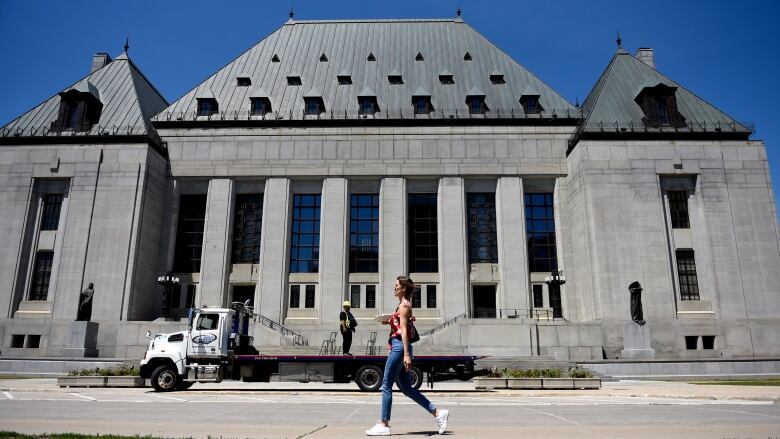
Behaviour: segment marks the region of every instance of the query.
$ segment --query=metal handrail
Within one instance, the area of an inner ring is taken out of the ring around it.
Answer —
[[[433,328],[426,331],[419,333],[420,337],[430,336],[454,324],[459,320],[464,318],[468,315],[464,312],[452,318]]]
[[[294,345],[308,346],[308,342],[306,338],[302,335],[269,318],[259,314],[255,314],[254,317],[255,321],[270,329],[283,335],[292,337]]]

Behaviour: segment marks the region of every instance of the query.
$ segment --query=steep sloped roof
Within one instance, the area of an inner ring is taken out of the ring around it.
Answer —
[[[676,89],[675,94],[678,110],[688,123],[687,127],[672,130],[676,132],[702,132],[718,130],[724,132],[749,134],[751,131],[731,117],[711,105],[671,79],[636,58],[621,48],[616,53],[583,104],[584,120],[580,131],[585,133],[594,132],[612,131],[623,129],[645,130],[642,119],[644,115],[641,108],[634,99],[645,88],[662,84]]]
[[[97,135],[107,132],[111,135],[149,135],[153,130],[150,122],[152,117],[167,106],[167,102],[129,58],[125,52],[111,62],[65,88],[63,92],[73,89],[90,92],[98,98],[103,105],[99,120],[90,131],[75,133],[81,135]],[[61,99],[57,94],[0,128],[0,136],[72,136],[74,133],[50,131],[51,124],[58,116],[59,106]]]
[[[273,110],[285,118],[301,115],[304,109],[303,98],[312,88],[320,92],[327,110],[337,114],[358,114],[358,94],[368,86],[384,104],[382,110],[389,119],[413,116],[411,97],[420,88],[427,90],[438,103],[436,111],[469,115],[465,100],[468,91],[475,88],[484,92],[488,107],[503,114],[524,113],[519,102],[521,91],[529,87],[539,91],[541,104],[547,110],[579,112],[557,93],[460,19],[425,20],[373,20],[289,21],[179,99],[155,118],[161,121],[196,120],[197,99],[202,90],[211,89],[215,95],[223,118],[246,117],[249,110],[246,99],[247,87],[237,87],[236,78],[240,73],[249,74],[253,83],[267,90],[276,106]],[[442,71],[453,71],[455,85],[440,84],[439,76]],[[491,85],[490,73],[497,70],[503,72],[506,84]],[[352,85],[339,85],[336,78],[348,71],[352,80]],[[286,78],[294,74],[301,77],[302,86],[288,86]],[[389,85],[388,76],[395,74],[403,76],[403,84]],[[328,62],[320,62],[320,55],[327,54]],[[471,54],[472,61],[464,61],[466,52]],[[424,55],[424,61],[416,60],[418,52]],[[369,54],[374,54],[375,61],[368,61]]]

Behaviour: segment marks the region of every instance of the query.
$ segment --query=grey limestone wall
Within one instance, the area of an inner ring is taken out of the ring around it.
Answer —
[[[591,319],[604,321],[604,346],[609,349],[622,342],[619,327],[611,324],[629,319],[629,300],[627,285],[634,280],[642,281],[645,318],[649,322],[654,348],[663,358],[685,355],[684,335],[716,335],[717,348],[724,356],[775,355],[780,351],[769,339],[780,334],[778,287],[780,259],[774,200],[763,142],[609,142],[581,141],[568,158],[568,202],[565,221],[571,232],[571,242],[567,249],[569,276],[566,292],[570,304],[582,313],[581,321]],[[701,301],[693,305],[680,300],[670,244],[667,237],[665,203],[660,186],[661,178],[684,175],[695,176],[696,186],[689,201],[691,242],[695,255]]]

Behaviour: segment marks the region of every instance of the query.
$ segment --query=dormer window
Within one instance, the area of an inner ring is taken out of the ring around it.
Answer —
[[[539,96],[533,95],[525,95],[520,98],[520,102],[524,110],[525,114],[539,114],[544,110],[539,103]]]
[[[328,59],[324,52],[322,53],[319,59],[320,62],[328,62]]]
[[[277,54],[274,54],[272,57],[271,61],[274,63],[279,63],[280,61],[280,59]]]
[[[218,113],[218,104],[215,98],[197,98],[197,116],[210,116],[214,114]]]
[[[363,96],[359,97],[358,96],[359,112],[362,115],[372,115],[379,111],[378,103],[375,96]]]
[[[271,112],[271,105],[270,100],[266,97],[259,97],[257,98],[250,98],[250,111],[251,115],[258,115],[263,116],[266,114]]]
[[[489,110],[485,103],[485,96],[467,96],[466,102],[469,108],[469,114],[484,114]]]
[[[304,97],[305,111],[305,115],[318,115],[325,112],[325,108],[324,103],[322,97]]]
[[[431,103],[431,96],[412,96],[412,102],[414,109],[414,114],[430,114],[431,111],[433,111],[433,107]]]
[[[439,75],[439,80],[442,85],[451,85],[455,84],[454,78],[452,74],[443,74]]]
[[[300,77],[298,76],[287,76],[287,85],[290,86],[300,86],[302,85],[302,81]]]
[[[424,61],[424,58],[422,54],[418,52],[415,58],[415,61]]]
[[[51,123],[51,130],[56,131],[68,130],[73,131],[87,131],[91,129],[93,125],[98,123],[102,109],[102,104],[99,99],[99,95],[97,89],[90,83],[86,81],[65,92],[60,93],[61,100],[57,119]]]
[[[403,80],[401,75],[389,75],[388,78],[389,84],[394,85],[401,85],[403,84]]]
[[[468,52],[466,52],[464,56],[464,60],[467,61],[471,61],[472,59],[472,57],[470,53]]]
[[[251,79],[248,77],[237,77],[237,86],[240,87],[247,87],[251,86]]]
[[[491,74],[489,78],[490,78],[491,84],[497,85],[501,84],[505,84],[504,76],[501,74]]]
[[[338,75],[337,77],[337,81],[339,85],[351,85],[352,83],[351,77],[348,75]]]
[[[686,126],[685,118],[679,113],[676,102],[676,87],[672,87],[662,83],[656,85],[644,87],[636,97],[635,101],[640,107],[644,113],[643,122],[645,126],[654,128],[667,127],[673,127],[677,128]]]
[[[367,61],[372,62],[376,61],[376,58],[373,53],[369,53],[368,58],[367,56]]]

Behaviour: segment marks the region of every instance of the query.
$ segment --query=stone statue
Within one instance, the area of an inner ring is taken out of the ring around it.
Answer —
[[[93,283],[89,283],[88,287],[80,293],[79,304],[77,316],[77,321],[90,321],[91,317],[92,307],[92,302],[94,291]]]
[[[631,317],[633,321],[641,325],[645,323],[643,316],[643,310],[641,300],[641,295],[642,289],[641,284],[637,281],[635,281],[629,285],[630,299],[630,303]]]

